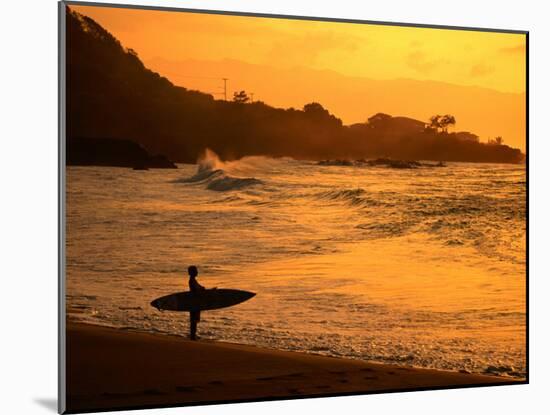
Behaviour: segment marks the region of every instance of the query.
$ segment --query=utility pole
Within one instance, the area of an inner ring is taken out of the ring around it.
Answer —
[[[251,99],[251,103],[255,102],[254,101],[254,92],[252,92],[250,93]]]
[[[227,84],[228,78],[222,78],[222,79],[224,82],[224,100],[227,101]]]

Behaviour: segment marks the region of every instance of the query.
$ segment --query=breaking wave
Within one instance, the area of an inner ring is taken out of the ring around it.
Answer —
[[[228,174],[225,168],[233,169],[238,161],[230,162],[224,162],[220,160],[216,153],[208,149],[206,149],[204,154],[198,159],[198,168],[196,174],[187,178],[176,179],[172,183],[187,183],[204,184],[207,189],[215,191],[223,191],[240,190],[252,186],[264,184],[261,180],[253,177],[235,177]]]

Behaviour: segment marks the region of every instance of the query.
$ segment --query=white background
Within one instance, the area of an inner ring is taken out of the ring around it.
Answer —
[[[54,414],[57,385],[57,47],[57,5],[55,0],[11,0],[2,2],[0,17],[0,184],[0,280],[2,284],[0,366],[1,392],[0,407],[1,413]],[[548,164],[548,108],[545,100],[548,96],[550,39],[548,17],[544,1],[472,0],[439,1],[409,0],[360,1],[341,0],[322,3],[318,0],[205,0],[199,1],[171,0],[126,0],[127,3],[310,16],[322,16],[387,21],[517,29],[530,31],[530,231],[530,310],[531,326],[530,349],[531,385],[306,400],[140,411],[144,414],[207,414],[248,415],[304,412],[320,414],[351,413],[390,413],[404,411],[408,414],[499,414],[543,413],[548,409],[550,367],[548,363],[549,343],[548,270],[545,261],[548,251],[545,236],[548,232]]]

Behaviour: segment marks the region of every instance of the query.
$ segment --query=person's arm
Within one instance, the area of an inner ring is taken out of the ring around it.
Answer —
[[[197,280],[193,278],[194,279],[190,279],[189,286],[191,292],[196,292],[204,290],[204,287],[200,285]]]

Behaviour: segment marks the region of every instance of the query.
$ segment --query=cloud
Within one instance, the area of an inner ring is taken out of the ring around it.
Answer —
[[[494,67],[486,64],[484,63],[480,63],[473,65],[470,70],[470,76],[475,77],[482,77],[494,72]]]
[[[499,49],[499,52],[504,54],[511,55],[517,55],[524,54],[526,51],[526,45],[527,44],[523,43],[518,45],[510,47],[506,47]]]
[[[443,63],[445,63],[445,61],[441,59],[429,60],[424,52],[416,50],[418,51],[411,52],[407,57],[407,65],[410,67],[423,74],[427,74],[431,72]]]

